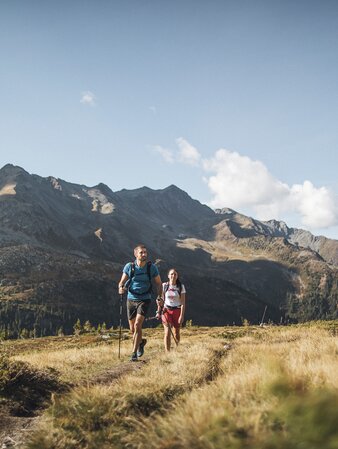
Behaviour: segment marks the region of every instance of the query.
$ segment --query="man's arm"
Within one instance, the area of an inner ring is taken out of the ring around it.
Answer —
[[[125,273],[123,273],[120,280],[118,284],[118,291],[120,295],[124,294],[126,290],[125,285],[125,284],[129,278],[127,274]]]

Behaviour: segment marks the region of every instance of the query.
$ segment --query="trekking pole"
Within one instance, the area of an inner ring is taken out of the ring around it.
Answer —
[[[122,312],[123,298],[123,294],[121,294],[120,297],[120,310],[119,327],[119,338],[118,353],[118,357],[120,360],[121,346],[122,328]]]
[[[155,316],[145,318],[144,322],[145,321],[149,321],[153,320],[158,319],[158,316],[155,315]]]
[[[261,326],[263,326],[265,315],[267,309],[267,305],[266,304],[264,311],[260,325]]]

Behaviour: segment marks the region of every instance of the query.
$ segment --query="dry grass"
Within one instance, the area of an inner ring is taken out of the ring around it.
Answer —
[[[303,401],[316,408],[315,398],[319,390],[328,392],[328,407],[337,400],[338,380],[337,340],[322,329],[289,328],[281,330],[277,328],[258,332],[250,336],[239,338],[223,363],[223,374],[214,382],[188,395],[184,403],[177,404],[174,410],[164,417],[160,416],[150,422],[143,419],[144,430],[140,442],[135,446],[130,438],[131,447],[144,448],[184,448],[188,447],[201,448],[237,448],[288,447],[297,447],[296,442],[292,445],[287,434],[280,431],[287,421],[283,416],[283,406],[289,407],[287,414],[292,414],[290,410],[295,402],[298,407]],[[307,440],[306,431],[300,439],[304,438],[302,448],[315,448]],[[320,446],[324,447],[327,434],[319,435]],[[338,435],[336,430],[333,444],[338,444]],[[319,403],[319,409],[323,406]],[[309,421],[313,425],[317,423]]]
[[[117,341],[113,340],[108,342],[98,341],[97,337],[93,337],[88,343],[88,338],[84,339],[85,345],[81,346],[82,339],[78,338],[76,344],[69,347],[60,345],[58,349],[57,340],[54,340],[54,344],[49,344],[51,339],[45,338],[45,346],[31,352],[27,352],[27,343],[26,341],[25,352],[12,356],[12,359],[22,361],[28,363],[37,369],[53,368],[59,372],[61,380],[65,382],[75,384],[87,381],[93,376],[115,365],[118,361],[116,347],[117,349]]]
[[[124,441],[141,417],[149,417],[158,412],[166,412],[172,405],[175,398],[205,383],[210,378],[210,371],[215,372],[219,357],[214,358],[220,349],[219,342],[214,341],[206,347],[202,341],[191,346],[187,341],[181,348],[168,354],[159,354],[153,362],[144,364],[142,369],[133,374],[127,374],[117,382],[110,385],[81,388],[76,389],[70,394],[57,401],[50,410],[42,428],[34,434],[29,444],[29,448],[62,447],[72,448],[79,447],[97,448],[112,447],[124,447]],[[155,350],[150,343],[150,351]]]
[[[27,446],[31,449],[58,448],[82,448],[181,449],[189,447],[200,449],[283,449],[292,448],[313,449],[317,448],[338,449],[337,419],[338,381],[338,344],[336,334],[316,324],[311,326],[258,328],[195,328],[183,329],[181,346],[167,355],[163,353],[162,330],[146,330],[148,338],[145,357],[148,362],[138,365],[143,368],[125,375],[113,383],[105,385],[86,385],[75,389],[69,394],[56,398],[39,428],[34,432]],[[51,353],[26,355],[26,360],[40,368],[51,366],[61,370],[66,378],[73,368],[81,364],[106,366],[118,363],[116,357],[113,362],[108,356],[116,353],[116,341],[109,346],[98,346],[58,351]],[[122,346],[124,361],[129,354],[130,341],[125,341]]]
[[[60,351],[41,352],[30,355],[26,355],[16,356],[15,359],[27,362],[37,368],[42,369],[47,366],[55,369],[61,373],[61,377],[63,381],[77,384],[82,381],[89,380],[93,376],[99,372],[109,368],[118,362],[113,352],[112,347],[106,346],[77,349],[68,349]]]

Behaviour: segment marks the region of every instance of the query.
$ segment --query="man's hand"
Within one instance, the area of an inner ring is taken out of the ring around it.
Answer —
[[[119,282],[118,283],[118,293],[121,295],[123,295],[127,290],[125,286],[128,280],[129,279],[127,274],[125,273],[123,273],[121,278]]]
[[[119,294],[122,295],[126,292],[126,290],[124,286],[119,286],[118,289]]]

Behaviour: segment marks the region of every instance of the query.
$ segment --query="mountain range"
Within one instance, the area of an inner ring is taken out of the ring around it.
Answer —
[[[338,272],[338,241],[313,235],[308,231],[290,228],[283,222],[275,220],[264,222],[253,219],[228,208],[213,210],[190,197],[187,193],[173,185],[161,190],[153,190],[147,187],[114,192],[105,184],[89,187],[68,182],[51,176],[46,178],[31,174],[20,167],[7,164],[0,171],[0,331],[7,336],[18,336],[24,329],[36,335],[46,335],[60,331],[68,333],[77,319],[95,324],[106,322],[110,326],[119,323],[119,298],[117,294],[117,285],[124,263],[133,260],[133,249],[140,241],[146,245],[151,259],[158,264],[163,281],[169,268],[175,265],[187,289],[187,319],[199,325],[222,325],[245,322],[259,323],[266,308],[265,319],[274,322],[337,318]]]

